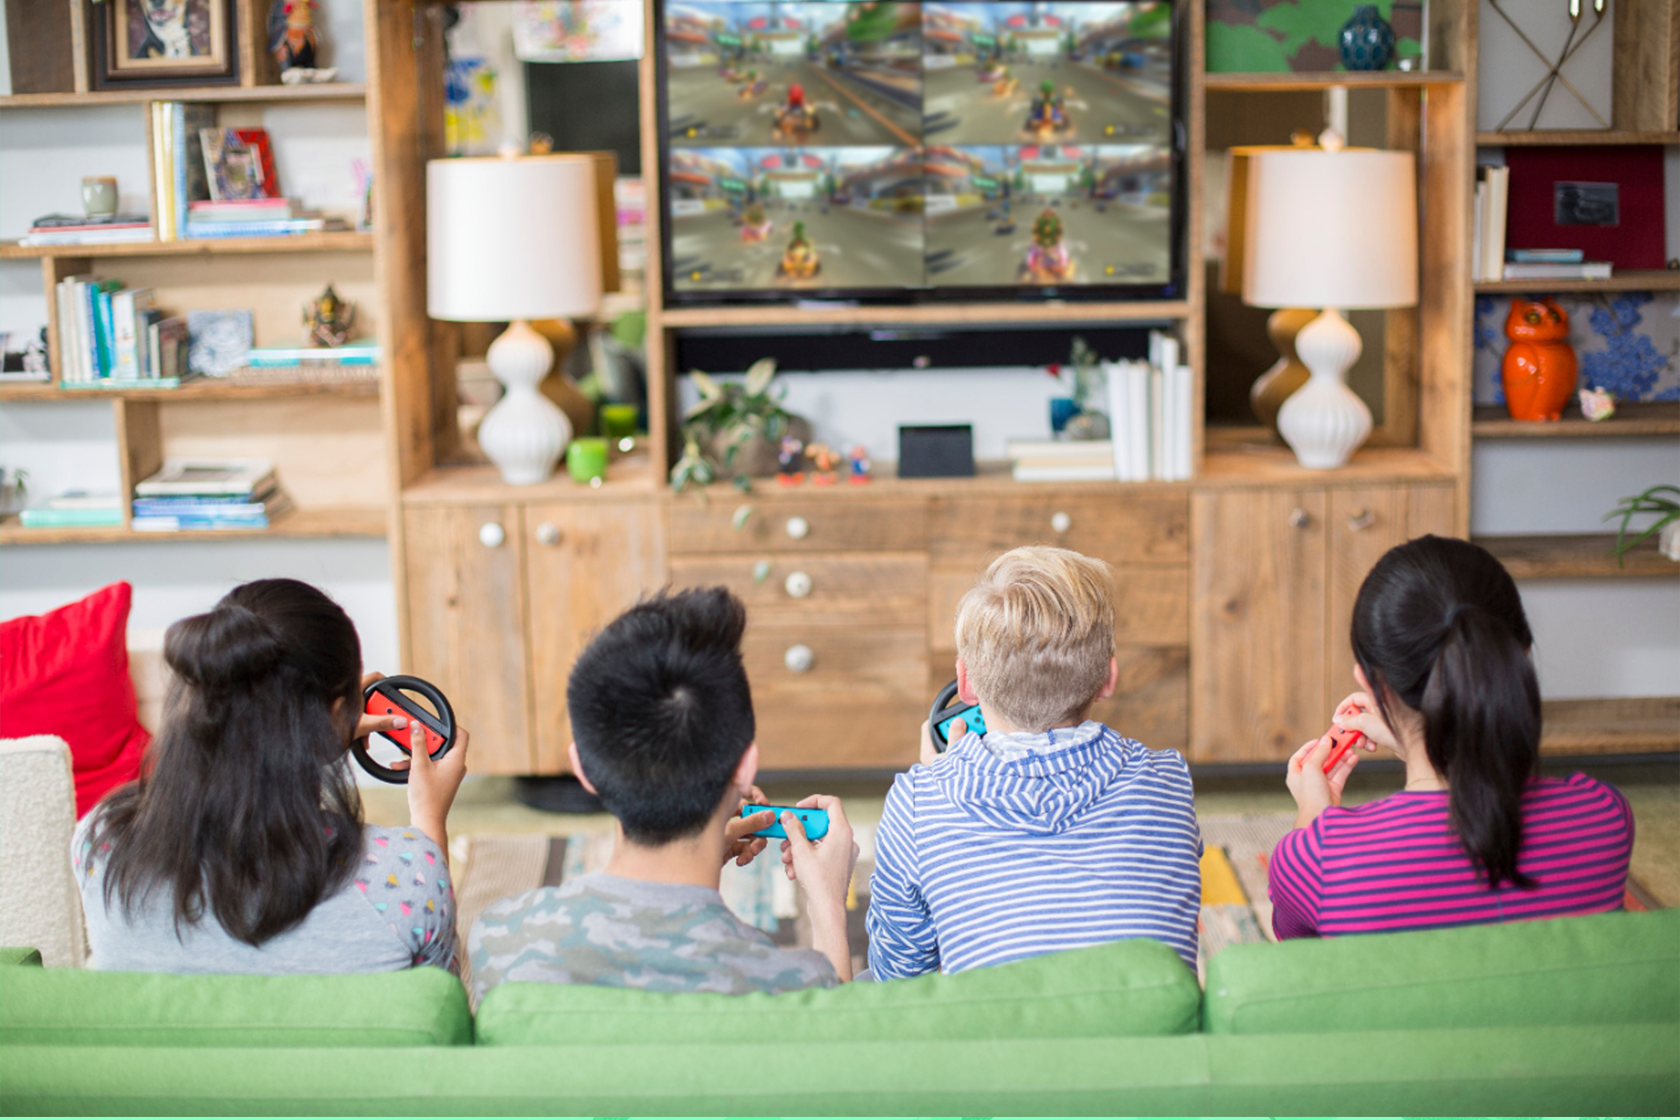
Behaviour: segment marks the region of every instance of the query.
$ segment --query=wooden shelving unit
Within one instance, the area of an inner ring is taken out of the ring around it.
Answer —
[[[1550,292],[1680,291],[1680,270],[1665,269],[1661,270],[1628,270],[1615,273],[1608,279],[1558,279],[1479,281],[1474,284],[1475,292],[1488,294],[1505,293],[1512,294]]]
[[[1475,439],[1612,439],[1680,435],[1680,404],[1665,402],[1630,402],[1618,404],[1616,411],[1609,419],[1591,422],[1582,415],[1578,402],[1571,401],[1559,422],[1520,421],[1512,419],[1503,405],[1478,405],[1473,408],[1471,432]]]
[[[1572,145],[1589,146],[1641,144],[1658,145],[1680,145],[1680,131],[1645,131],[1605,129],[1601,130],[1556,130],[1481,132],[1476,133],[1477,146],[1568,146]]]
[[[305,85],[213,86],[190,88],[153,88],[101,91],[0,95],[0,110],[31,108],[70,108],[112,104],[132,104],[163,100],[216,103],[268,103],[358,101],[366,97],[365,83],[336,82]]]
[[[267,529],[166,532],[138,532],[126,527],[23,528],[14,517],[0,518],[0,545],[100,544],[154,542],[255,540],[281,538],[378,538],[386,535],[387,515],[384,507],[316,507],[307,509],[295,509],[274,519]]]
[[[1504,536],[1484,537],[1475,541],[1497,557],[1516,580],[1530,580],[1589,578],[1662,578],[1672,580],[1680,576],[1680,565],[1659,553],[1654,537],[1632,549],[1619,562],[1614,553],[1616,534]]]
[[[14,242],[0,242],[0,259],[63,258],[101,259],[127,257],[203,255],[234,255],[313,252],[369,252],[374,247],[371,233],[351,230],[300,234],[291,236],[136,242],[122,242],[102,244],[25,246]]]
[[[1208,73],[1203,77],[1204,88],[1211,91],[1239,90],[1270,91],[1309,91],[1340,87],[1355,89],[1377,89],[1420,88],[1434,85],[1463,84],[1463,73],[1448,71],[1408,71],[1386,70],[1371,72],[1337,71],[1321,72],[1247,73]]]

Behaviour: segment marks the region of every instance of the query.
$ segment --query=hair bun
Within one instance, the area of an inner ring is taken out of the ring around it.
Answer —
[[[168,628],[163,653],[169,667],[186,682],[209,692],[226,692],[250,686],[275,668],[285,651],[279,631],[266,619],[241,604],[224,601],[211,611],[184,619]]]

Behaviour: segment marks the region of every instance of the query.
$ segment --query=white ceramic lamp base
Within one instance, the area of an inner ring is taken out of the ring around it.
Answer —
[[[478,444],[509,485],[532,485],[551,476],[572,435],[571,424],[563,412],[536,388],[552,366],[553,346],[524,320],[515,320],[490,347],[486,358],[493,375],[505,388],[505,396],[485,414],[478,430]]]
[[[1326,309],[1296,335],[1296,352],[1311,374],[1307,384],[1288,397],[1277,414],[1278,430],[1303,467],[1328,470],[1342,467],[1371,434],[1372,420],[1369,408],[1345,383],[1346,372],[1361,355],[1361,337],[1337,309]]]

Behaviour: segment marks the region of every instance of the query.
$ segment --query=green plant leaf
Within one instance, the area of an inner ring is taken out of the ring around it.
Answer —
[[[702,371],[696,370],[691,370],[689,376],[701,393],[703,397],[715,400],[723,397],[723,392],[718,383]]]
[[[754,363],[748,370],[745,377],[745,388],[747,395],[756,397],[763,394],[769,387],[776,371],[776,364],[774,358],[764,358]]]
[[[743,504],[734,511],[731,521],[733,530],[737,532],[741,532],[754,512],[752,504]]]
[[[755,563],[752,574],[753,583],[756,585],[761,584],[769,577],[772,565],[770,561],[766,560],[760,560]]]

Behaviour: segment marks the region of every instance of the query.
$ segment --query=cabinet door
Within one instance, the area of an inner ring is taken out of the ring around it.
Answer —
[[[1350,633],[1353,605],[1362,582],[1376,562],[1392,547],[1424,534],[1453,535],[1455,492],[1450,483],[1338,489],[1330,493],[1327,525],[1329,566],[1328,577],[1326,696],[1332,706],[1355,688]]]
[[[473,773],[523,774],[531,771],[531,740],[528,707],[528,663],[525,638],[526,598],[521,569],[521,518],[518,506],[477,506],[473,507],[412,507],[404,513],[410,661],[409,671],[436,684],[448,696],[458,718],[471,732],[469,768]]]
[[[1217,490],[1194,494],[1191,505],[1191,757],[1193,761],[1248,761],[1284,759],[1305,740],[1322,732],[1327,720],[1325,664],[1326,493],[1316,490]]]
[[[655,502],[580,501],[529,506],[525,509],[524,548],[527,563],[531,651],[531,684],[534,730],[534,765],[527,773],[555,774],[569,771],[566,753],[571,736],[566,705],[566,682],[573,663],[591,637],[626,608],[665,583],[664,536]]]

